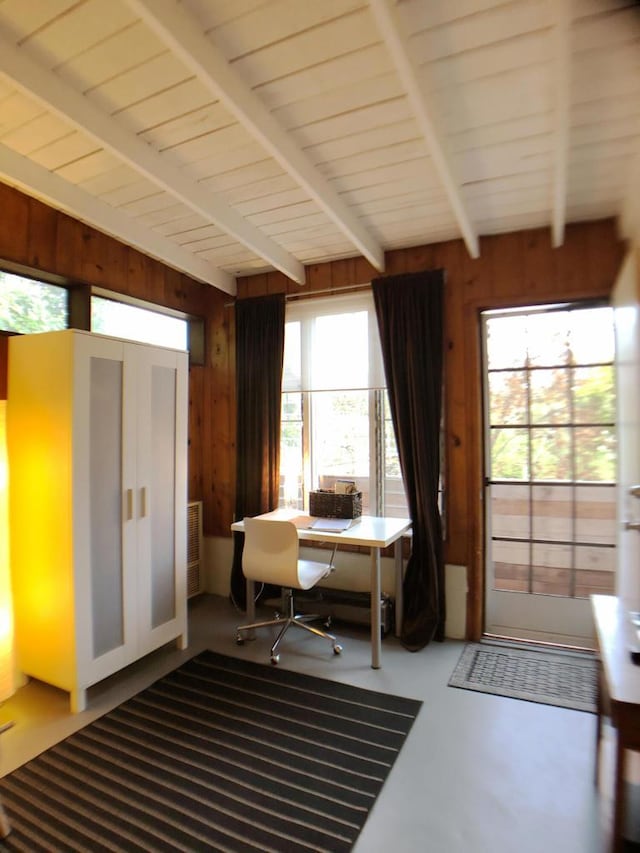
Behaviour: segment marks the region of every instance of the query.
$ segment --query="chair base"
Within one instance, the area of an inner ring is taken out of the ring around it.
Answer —
[[[286,597],[288,614],[284,616],[276,616],[275,618],[238,626],[236,630],[236,643],[241,646],[245,640],[242,633],[265,627],[276,626],[282,626],[275,641],[272,646],[270,653],[271,663],[275,665],[279,662],[279,655],[277,650],[286,632],[291,626],[295,626],[322,638],[329,640],[332,644],[334,654],[341,654],[342,648],[335,636],[308,623],[321,617],[316,615],[306,614],[295,614],[293,590],[283,590],[283,598]]]

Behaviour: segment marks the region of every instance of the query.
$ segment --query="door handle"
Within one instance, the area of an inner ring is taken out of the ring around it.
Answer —
[[[125,503],[126,507],[126,520],[130,522],[133,518],[133,489],[126,489],[126,499]]]
[[[639,498],[640,498],[640,484],[636,484],[629,487],[629,494],[634,497]]]
[[[141,487],[140,492],[140,517],[142,518],[146,517],[147,513],[147,487]]]
[[[640,531],[640,521],[625,521],[624,524],[624,530],[631,530]]]

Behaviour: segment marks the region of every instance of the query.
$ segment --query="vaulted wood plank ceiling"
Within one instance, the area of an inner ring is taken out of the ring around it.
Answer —
[[[235,293],[235,276],[276,268],[303,286],[306,265],[361,254],[382,272],[385,250],[460,238],[474,258],[480,251],[479,236],[533,227],[549,227],[554,246],[562,244],[566,223],[615,216],[626,236],[637,234],[640,218],[640,7],[628,0],[197,0],[0,0],[0,179],[228,293]]]

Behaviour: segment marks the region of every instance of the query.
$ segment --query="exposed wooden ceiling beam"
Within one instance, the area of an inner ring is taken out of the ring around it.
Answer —
[[[436,170],[443,186],[470,255],[475,258],[479,256],[479,243],[475,229],[466,210],[453,165],[443,142],[436,118],[437,113],[420,85],[418,67],[411,54],[409,41],[405,33],[394,0],[368,0],[381,34],[405,89],[418,125],[425,139]]]
[[[571,22],[568,0],[556,0],[550,6],[553,10],[553,31],[555,74],[554,79],[555,103],[553,200],[552,209],[552,244],[556,248],[563,244],[566,219],[569,143],[571,70],[570,31]]]
[[[248,85],[243,82],[211,40],[203,34],[195,19],[189,15],[184,5],[179,5],[173,0],[126,0],[131,7],[182,60],[211,92],[224,103],[227,108],[311,197],[342,232],[379,272],[384,270],[384,253],[382,248],[333,188],[317,170],[304,152],[282,127]]]
[[[0,144],[0,173],[4,181],[115,238],[200,281],[214,286],[233,296],[236,292],[236,285],[234,277],[133,220],[121,211],[117,210],[31,160]]]
[[[53,72],[41,65],[28,55],[25,48],[19,48],[0,33],[0,70],[26,93],[96,140],[99,145],[107,149],[195,211],[210,221],[295,281],[301,284],[305,281],[304,265],[241,216],[223,200],[186,177],[182,171],[172,165],[149,145],[127,130],[85,96],[73,88]]]

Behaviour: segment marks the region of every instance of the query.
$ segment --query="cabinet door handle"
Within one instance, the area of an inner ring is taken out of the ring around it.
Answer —
[[[631,530],[640,531],[640,521],[626,521],[624,524],[624,528],[627,530]]]
[[[147,487],[141,487],[140,492],[140,517],[144,518],[147,514]]]
[[[133,519],[133,489],[126,489],[126,520],[129,521]]]

